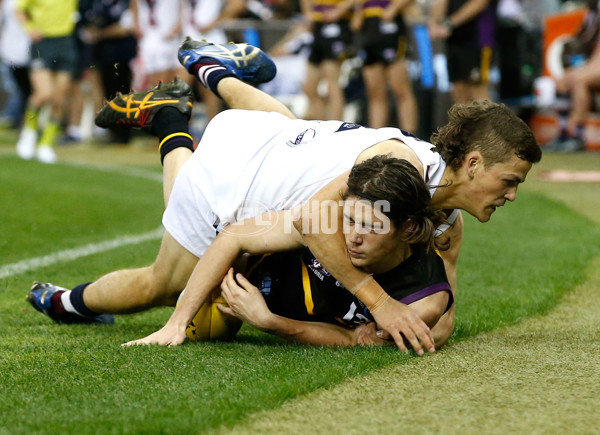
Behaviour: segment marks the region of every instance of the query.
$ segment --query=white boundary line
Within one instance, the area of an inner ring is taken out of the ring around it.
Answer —
[[[137,235],[122,236],[109,240],[65,250],[39,257],[22,260],[15,263],[0,266],[0,279],[27,272],[38,268],[51,266],[60,263],[71,261],[79,258],[104,252],[124,246],[142,243],[148,241],[162,238],[164,231],[162,226],[149,232]],[[96,170],[104,172],[111,172],[123,175],[155,181],[162,183],[162,174],[133,167],[110,164],[94,164],[73,161],[59,163],[75,167],[82,167]],[[6,154],[1,152],[0,155]]]
[[[164,231],[163,226],[146,233],[130,236],[121,236],[114,239],[65,250],[39,257],[32,258],[13,263],[0,266],[0,279],[2,279],[43,267],[51,266],[59,263],[71,261],[79,258],[100,253],[124,246],[142,243],[148,241],[162,238]]]
[[[75,167],[91,169],[103,172],[110,172],[119,174],[163,183],[162,173],[140,168],[134,166],[122,165],[107,163],[94,163],[78,160],[59,160],[58,164]],[[0,147],[0,157],[11,157],[15,156],[13,148],[6,148]]]
[[[67,162],[59,162],[71,166],[81,168],[93,169],[102,172],[109,172],[153,181],[162,183],[163,179],[162,173],[152,171],[123,165],[107,164],[101,163],[93,164],[77,161],[71,161]]]

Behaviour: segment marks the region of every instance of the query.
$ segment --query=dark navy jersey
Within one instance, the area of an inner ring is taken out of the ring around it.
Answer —
[[[263,295],[269,308],[272,312],[281,316],[298,320],[336,323],[348,326],[354,326],[375,320],[363,303],[340,284],[318,261],[307,247],[303,249],[269,255],[254,263],[252,271],[249,275],[251,282],[257,286]],[[446,311],[453,305],[453,297],[442,260],[436,253],[428,253],[423,249],[413,246],[413,254],[399,265],[385,273],[373,275],[374,278],[391,297],[405,304],[409,304],[443,290],[450,295]]]

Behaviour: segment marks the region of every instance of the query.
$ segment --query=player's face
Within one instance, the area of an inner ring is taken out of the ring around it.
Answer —
[[[377,206],[368,201],[362,200],[351,196],[344,203],[344,234],[346,243],[347,253],[353,265],[370,273],[381,273],[394,267],[405,258],[408,246],[402,239],[401,232],[396,229],[394,225]]]
[[[509,160],[505,162],[495,164],[486,168],[483,164],[473,171],[468,194],[466,195],[468,204],[465,210],[482,222],[486,222],[490,220],[491,216],[497,208],[503,206],[506,202],[515,200],[519,184],[524,182],[527,174],[531,168],[531,163],[519,158],[515,155]]]

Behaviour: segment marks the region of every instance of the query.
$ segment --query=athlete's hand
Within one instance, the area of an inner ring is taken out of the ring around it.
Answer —
[[[386,302],[374,313],[372,313],[379,327],[389,333],[400,350],[408,352],[404,339],[409,343],[418,355],[424,355],[424,349],[430,352],[435,352],[434,342],[429,328],[412,308],[389,297]]]
[[[217,303],[218,309],[225,314],[233,316],[259,329],[268,328],[269,321],[273,315],[267,306],[265,301],[257,287],[251,284],[243,275],[238,273],[234,276],[234,269],[230,268],[221,285],[222,295],[229,307]]]
[[[430,37],[432,41],[441,40],[447,39],[451,33],[447,26],[437,23],[429,23],[429,26],[428,26]]]
[[[182,329],[171,325],[168,322],[163,328],[144,338],[127,342],[121,345],[125,347],[140,345],[149,345],[151,344],[163,346],[176,346],[181,344],[186,340],[185,328]]]
[[[377,327],[375,322],[370,322],[368,323],[362,324],[356,327],[353,332],[354,332],[356,343],[361,346],[380,345],[392,345],[395,343],[393,341],[389,340],[379,337]]]

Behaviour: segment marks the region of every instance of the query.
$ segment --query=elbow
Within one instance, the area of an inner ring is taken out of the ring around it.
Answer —
[[[424,306],[418,307],[418,313],[422,320],[426,323],[428,327],[432,329],[439,323],[440,319],[444,316],[445,312],[448,302],[449,296],[444,292],[430,297],[430,303]]]
[[[448,312],[443,315],[431,330],[436,349],[440,349],[449,340],[452,335],[454,326],[454,306],[452,306]]]
[[[433,328],[432,332],[434,343],[436,350],[438,350],[444,346],[447,342],[451,336],[453,332],[454,322],[440,322],[437,326],[439,325],[439,328]]]
[[[303,228],[302,221],[301,217],[295,217],[293,220],[293,228],[301,234],[303,234]]]

